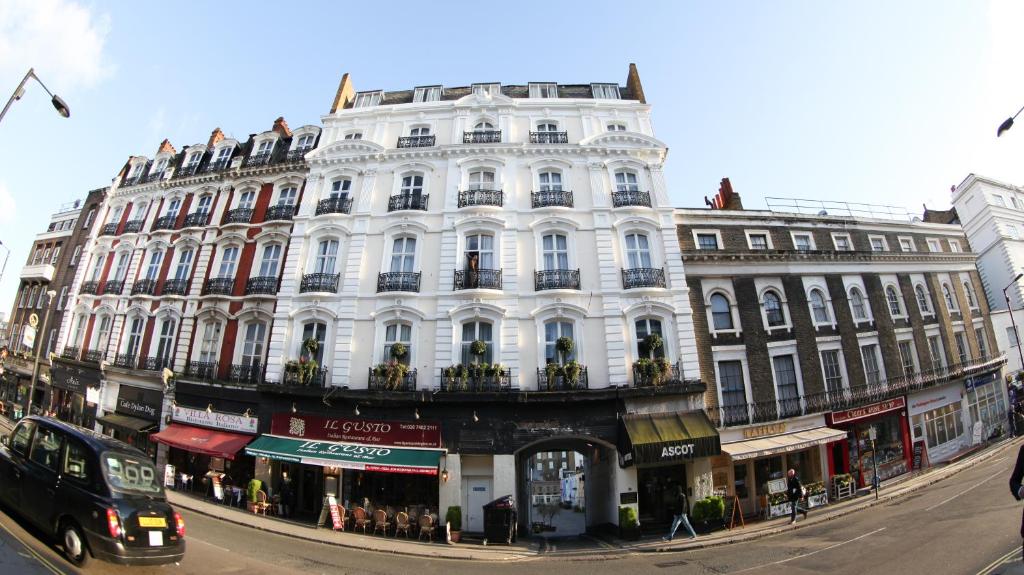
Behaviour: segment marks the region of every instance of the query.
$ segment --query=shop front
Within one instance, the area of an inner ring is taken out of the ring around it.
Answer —
[[[850,473],[861,487],[872,486],[876,471],[880,482],[908,472],[912,467],[913,456],[906,410],[906,400],[903,396],[853,409],[835,412],[825,415],[829,426],[844,431],[847,435],[845,448],[835,449],[829,467],[836,473]]]
[[[833,444],[846,438],[845,432],[828,428],[822,415],[787,419],[783,421],[732,428],[721,430],[722,456],[713,460],[713,479],[715,491],[731,500],[735,497],[744,515],[778,516],[789,512],[785,494],[785,480],[788,469],[794,469],[807,489],[809,506],[814,507],[828,503],[829,466],[828,459]]]
[[[914,465],[930,465],[946,461],[969,445],[969,437],[965,432],[965,415],[963,409],[963,389],[959,383],[952,384],[915,393],[908,396],[908,410],[913,445],[915,450],[926,454],[926,459],[922,460],[915,456]]]
[[[156,444],[150,440],[150,433],[158,428],[162,408],[163,394],[160,390],[132,386],[122,383],[118,389],[118,394],[114,412],[98,417],[96,421],[102,426],[104,433],[135,447],[156,458]]]
[[[976,445],[988,439],[1000,436],[1007,432],[1008,422],[1008,411],[1005,390],[999,375],[999,370],[991,373],[969,377],[964,380],[965,394],[969,417],[971,445]]]
[[[28,387],[28,380],[20,378],[17,372],[10,369],[5,369],[2,375],[0,375],[0,413],[11,419],[17,419],[21,417],[24,411],[25,397]]]
[[[56,413],[57,418],[70,423],[91,429],[95,426],[99,391],[102,384],[102,374],[98,368],[57,361],[51,366],[51,395],[48,403],[50,411]]]

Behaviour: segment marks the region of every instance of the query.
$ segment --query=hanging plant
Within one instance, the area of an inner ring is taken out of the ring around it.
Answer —
[[[304,362],[300,362],[299,380],[302,385],[306,385],[313,382],[317,373],[319,367],[317,362],[311,359]]]
[[[572,353],[574,349],[574,342],[572,338],[563,336],[564,337],[559,337],[556,341],[556,349],[564,355],[568,355]]]
[[[470,345],[470,353],[475,356],[480,357],[486,354],[487,348],[487,343],[481,340],[474,340]]]
[[[573,360],[564,365],[564,369],[565,377],[570,387],[574,389],[578,386],[582,370],[582,366],[577,361]]]
[[[402,343],[394,343],[390,349],[390,353],[391,357],[397,360],[400,360],[407,355],[407,350],[406,346]]]
[[[663,340],[661,336],[657,334],[650,334],[645,337],[643,341],[648,351],[652,353],[655,352],[663,347]]]
[[[460,389],[465,392],[468,388],[469,370],[460,363],[457,367],[457,375],[460,381]]]
[[[304,340],[302,344],[302,348],[306,356],[310,358],[315,357],[318,351],[320,346],[318,341],[313,337],[309,337]]]
[[[396,390],[400,388],[408,371],[408,366],[396,361],[391,361],[386,364],[385,371],[386,369],[385,382],[386,388],[390,390]]]
[[[668,360],[663,357],[654,360],[653,362],[658,372],[655,382],[656,385],[660,385],[666,381],[671,377],[671,371],[672,367]]]

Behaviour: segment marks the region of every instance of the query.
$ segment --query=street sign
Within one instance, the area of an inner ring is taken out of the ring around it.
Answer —
[[[38,316],[36,313],[32,313],[29,318],[29,322],[30,326],[34,328],[37,327],[39,320]]]
[[[30,325],[25,327],[23,335],[22,340],[23,345],[31,349],[34,349],[34,342],[36,334],[36,331],[34,327]]]

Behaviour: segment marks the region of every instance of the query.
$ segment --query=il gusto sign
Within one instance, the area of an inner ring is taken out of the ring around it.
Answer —
[[[244,415],[234,414],[215,411],[209,411],[178,406],[173,408],[172,415],[173,421],[194,425],[239,432],[252,434],[256,434],[258,430],[258,419],[254,417],[248,417]]]
[[[387,421],[335,418],[287,413],[277,413],[272,416],[271,435],[306,439],[401,447],[418,447],[441,448],[441,434],[440,425],[436,423]]]

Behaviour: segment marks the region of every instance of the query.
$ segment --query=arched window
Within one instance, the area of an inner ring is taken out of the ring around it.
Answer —
[[[918,284],[915,288],[916,297],[919,307],[920,313],[930,313],[930,308],[929,299],[922,285]]]
[[[362,132],[355,131],[357,132],[350,132],[344,135],[344,140],[361,140],[363,136]]]
[[[207,194],[200,197],[197,205],[195,213],[198,214],[205,214],[209,213],[212,202],[212,195]]]
[[[326,340],[327,325],[322,322],[313,321],[303,324],[302,338],[299,342],[298,356],[307,360],[312,359],[316,361],[318,365],[322,367]],[[318,343],[317,350],[310,358],[305,349],[304,343],[312,338]]]
[[[607,131],[626,131],[626,125],[623,123],[619,123],[611,123],[607,124]]]
[[[181,204],[181,198],[173,198],[168,202],[167,207],[165,214],[165,217],[176,218],[180,210]]]
[[[539,191],[545,192],[552,191],[563,191],[562,176],[561,171],[547,170],[539,173]]]
[[[963,284],[965,295],[969,308],[973,308],[977,306],[975,300],[973,291],[969,282],[964,282]]]
[[[396,360],[403,364],[409,365],[413,349],[412,338],[411,334],[412,330],[411,324],[404,322],[396,322],[385,325],[385,331],[383,361],[386,362],[392,360],[391,351],[394,345],[398,343],[403,344],[406,349],[406,354],[402,357]]]
[[[714,330],[730,330],[734,329],[734,325],[729,301],[726,296],[720,293],[711,295],[710,300]]]
[[[557,124],[553,122],[541,122],[537,124],[536,132],[557,132],[558,128]]]
[[[319,241],[314,267],[314,273],[330,274],[334,274],[335,270],[338,248],[338,241],[333,239],[328,240]]]
[[[297,197],[297,188],[294,186],[287,186],[280,190],[277,203],[278,206],[291,206],[295,205]]]
[[[545,339],[545,363],[548,364],[552,363],[563,364],[576,359],[576,352],[575,345],[572,351],[566,354],[558,351],[557,346],[557,340],[563,336],[574,340],[574,326],[573,322],[561,319],[548,321],[544,323]]]
[[[620,170],[615,173],[616,192],[639,192],[639,184],[637,174],[631,170]]]
[[[277,277],[282,250],[282,245],[274,243],[264,246],[259,269],[259,277]]]
[[[410,273],[414,271],[415,267],[415,257],[416,239],[412,237],[399,237],[394,240],[393,245],[390,272],[401,272]]]
[[[889,307],[889,310],[892,316],[901,316],[902,314],[899,296],[896,290],[893,286],[888,286],[885,291],[886,295],[886,299]]]
[[[785,317],[783,312],[781,299],[776,292],[769,290],[763,295],[763,306],[768,326],[771,327],[781,326],[785,324]]]
[[[474,126],[474,131],[490,131],[494,130],[494,125],[487,121],[478,121]]]
[[[827,302],[823,293],[820,289],[812,289],[809,298],[813,317],[816,324],[823,324],[830,323],[830,316]]]
[[[410,136],[414,137],[421,136],[426,136],[430,135],[430,127],[421,126],[419,127],[415,127],[411,128],[410,132]]]
[[[643,318],[635,321],[635,327],[637,347],[637,357],[652,359],[665,357],[665,350],[666,346],[663,340],[662,346],[656,349],[648,349],[645,340],[649,335],[656,335],[664,339],[662,328],[662,323],[659,319],[651,318]]]
[[[471,352],[472,343],[479,340],[485,344],[486,351],[478,360],[483,363],[493,363],[493,326],[490,322],[484,321],[473,321],[462,324],[461,351],[461,362],[467,365],[475,362],[478,356],[473,355]]]
[[[867,320],[868,318],[867,312],[863,295],[858,287],[851,288],[849,297],[851,312],[855,320]]]
[[[264,345],[267,326],[265,322],[259,321],[255,321],[246,325],[246,327],[241,358],[241,365],[254,367],[262,364]]]
[[[652,267],[651,257],[648,238],[646,234],[640,233],[630,233],[625,236],[627,261],[629,269],[650,268]]]
[[[476,170],[469,173],[468,185],[470,190],[495,190],[495,172],[491,170]]]
[[[958,311],[958,307],[956,303],[955,297],[953,296],[951,288],[947,283],[942,285],[943,294],[947,307],[950,312]]]

